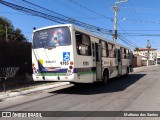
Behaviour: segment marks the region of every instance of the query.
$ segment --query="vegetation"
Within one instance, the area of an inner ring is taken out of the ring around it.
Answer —
[[[32,74],[31,56],[31,43],[27,42],[27,41],[26,37],[22,34],[21,30],[17,28],[15,30],[12,24],[8,19],[1,17],[0,18],[0,64],[1,62],[0,67],[18,67],[19,69],[18,73],[19,75],[23,75],[27,73],[30,74]]]
[[[27,38],[23,35],[21,30],[18,28],[14,29],[14,27],[11,22],[12,21],[10,21],[7,19],[3,17],[0,17],[0,39],[1,43],[3,41],[8,41],[6,42],[11,41],[17,41],[26,42],[27,40]]]
[[[135,51],[139,51],[139,48],[136,47],[134,50]]]

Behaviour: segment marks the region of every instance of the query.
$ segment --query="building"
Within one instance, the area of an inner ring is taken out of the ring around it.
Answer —
[[[135,55],[134,54],[133,61],[133,67],[138,67],[142,66],[142,56],[138,55],[139,56]]]
[[[160,50],[157,50],[157,64],[160,64]]]
[[[139,48],[138,50],[133,52],[134,55],[137,56],[142,56],[142,65],[147,65],[147,58],[148,60],[149,65],[152,65],[156,63],[158,55],[160,59],[160,51],[156,50],[158,49],[150,48],[149,51],[149,57],[148,54],[148,48]]]

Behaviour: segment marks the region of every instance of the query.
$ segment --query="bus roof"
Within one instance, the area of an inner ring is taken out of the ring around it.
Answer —
[[[45,27],[39,28],[35,30],[33,30],[33,32],[40,31],[40,30],[49,29],[54,27],[58,27],[69,26],[67,27],[72,26],[74,25],[70,24],[60,24],[58,25],[54,25]]]

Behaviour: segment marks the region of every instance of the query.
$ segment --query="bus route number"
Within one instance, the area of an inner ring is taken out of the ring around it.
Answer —
[[[69,62],[67,61],[61,61],[60,64],[63,65],[69,65]]]

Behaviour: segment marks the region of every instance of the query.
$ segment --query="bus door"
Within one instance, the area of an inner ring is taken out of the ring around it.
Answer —
[[[118,75],[122,75],[122,58],[121,55],[122,57],[121,53],[121,49],[118,49]]]
[[[97,78],[96,76],[97,80],[101,80],[102,78],[102,62],[101,49],[101,44],[95,43],[95,55],[96,69],[96,74]]]

